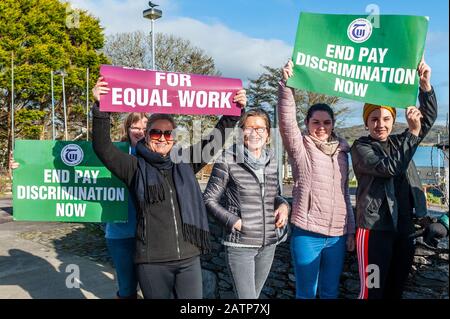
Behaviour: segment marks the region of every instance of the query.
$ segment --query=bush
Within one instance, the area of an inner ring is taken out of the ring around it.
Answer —
[[[430,204],[435,204],[440,205],[442,202],[442,200],[440,196],[437,196],[430,192],[427,192],[426,194],[427,202]]]

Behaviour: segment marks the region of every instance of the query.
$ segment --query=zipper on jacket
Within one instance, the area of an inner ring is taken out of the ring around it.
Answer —
[[[179,238],[178,227],[176,219],[176,213],[174,204],[173,199],[173,192],[169,182],[167,179],[167,175],[165,173],[166,180],[168,183],[170,195],[170,200],[171,204],[172,212],[175,228],[176,240],[176,244],[178,259],[182,259],[181,258],[179,243]]]
[[[335,158],[331,157],[333,171],[332,184],[332,213],[330,222],[329,226],[328,235],[330,235],[332,223],[333,223],[334,211],[335,190],[335,170],[336,172],[334,165],[334,159]]]
[[[143,221],[143,241],[145,245],[146,243],[146,238],[147,224],[147,220],[144,216]]]
[[[141,234],[140,232],[139,237],[143,245],[146,245],[146,219],[144,215],[142,218],[139,218],[139,222],[141,226]]]
[[[260,183],[258,178],[254,172],[250,169],[245,169],[253,175],[255,179],[258,183],[260,187],[260,193],[262,204],[263,222],[263,230],[262,228],[263,234],[263,238],[262,245],[264,248],[265,244],[265,236],[266,238],[265,229],[265,206],[264,202],[263,189],[266,181],[264,177],[264,183]],[[266,168],[269,165],[271,164],[266,164]],[[265,175],[265,171],[264,169],[264,173]]]
[[[265,206],[263,193],[264,191],[264,183],[259,183],[260,187],[261,197],[262,203],[263,221],[263,236],[262,245],[264,248],[265,244],[265,236],[266,238],[265,229]]]

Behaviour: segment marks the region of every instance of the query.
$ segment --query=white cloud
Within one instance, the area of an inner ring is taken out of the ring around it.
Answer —
[[[217,68],[222,72],[223,76],[239,78],[246,83],[248,78],[256,78],[263,70],[262,65],[268,65],[274,67],[281,67],[292,54],[292,47],[280,40],[252,38],[242,33],[232,29],[217,21],[205,23],[197,20],[185,17],[175,17],[178,10],[176,2],[168,0],[158,0],[158,4],[163,8],[163,17],[155,22],[155,31],[172,34],[191,41],[193,45],[202,49],[215,60]],[[84,9],[100,19],[102,25],[105,29],[105,34],[110,34],[140,30],[147,32],[150,30],[150,21],[142,18],[142,12],[146,7],[146,3],[133,0],[121,1],[101,0],[97,1],[89,0],[69,0],[73,7]]]
[[[231,29],[219,23],[208,24],[189,18],[179,18],[174,20],[162,21],[158,25],[158,30],[167,33],[176,35],[189,40],[195,45],[203,49],[206,53],[214,58],[218,68],[224,76],[237,77],[244,80],[257,77],[263,70],[262,65],[268,65],[274,67],[281,67],[284,63],[292,54],[292,48],[282,41],[273,39],[264,39],[252,38],[240,32]]]
[[[123,32],[130,32],[140,30],[150,32],[150,20],[143,18],[143,11],[149,7],[146,1],[127,0],[123,1],[105,0],[68,0],[74,8],[82,9],[87,11],[92,15],[100,19],[101,26],[105,28],[105,35]],[[168,0],[158,0],[157,2],[163,10],[163,18],[166,13],[174,12],[177,10],[177,6],[176,2]]]

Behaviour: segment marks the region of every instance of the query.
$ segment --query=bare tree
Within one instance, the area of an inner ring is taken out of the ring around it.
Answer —
[[[156,34],[155,41],[156,50],[155,55],[156,69],[163,71],[187,73],[218,76],[220,73],[216,68],[213,58],[209,56],[201,49],[192,45],[190,41],[172,35],[162,34]],[[104,54],[110,59],[113,65],[118,65],[137,68],[151,68],[151,35],[140,31],[136,31],[131,33],[121,33],[108,36],[103,50]],[[175,115],[176,120],[190,133],[189,140],[192,140],[192,136],[193,121],[199,121],[203,132],[205,133],[214,126],[217,121],[217,116],[201,116]],[[116,115],[113,119],[115,126],[119,125],[121,121],[120,117]]]

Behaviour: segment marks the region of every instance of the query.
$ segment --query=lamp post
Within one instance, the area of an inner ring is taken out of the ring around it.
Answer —
[[[14,136],[15,131],[14,118],[14,72],[14,51],[11,56],[11,150],[14,150],[15,136]]]
[[[90,140],[89,139],[89,68],[87,68],[86,71],[86,141]]]
[[[152,70],[155,70],[155,52],[154,33],[154,21],[157,19],[161,18],[162,14],[162,11],[154,8],[159,5],[152,3],[150,0],[149,4],[150,8],[143,11],[143,17],[151,20],[151,38],[152,64],[151,66]]]
[[[53,78],[54,72],[55,71],[51,70],[51,101],[52,119],[52,140],[54,140],[56,139],[55,122],[55,116],[54,97],[54,83]]]
[[[64,70],[57,70],[59,71],[55,71],[55,75],[61,75],[62,79],[62,89],[63,101],[64,119],[64,123],[65,139],[67,142],[68,137],[67,126],[67,120],[66,103],[65,90],[65,86],[64,77],[67,76],[67,72],[66,74]]]

